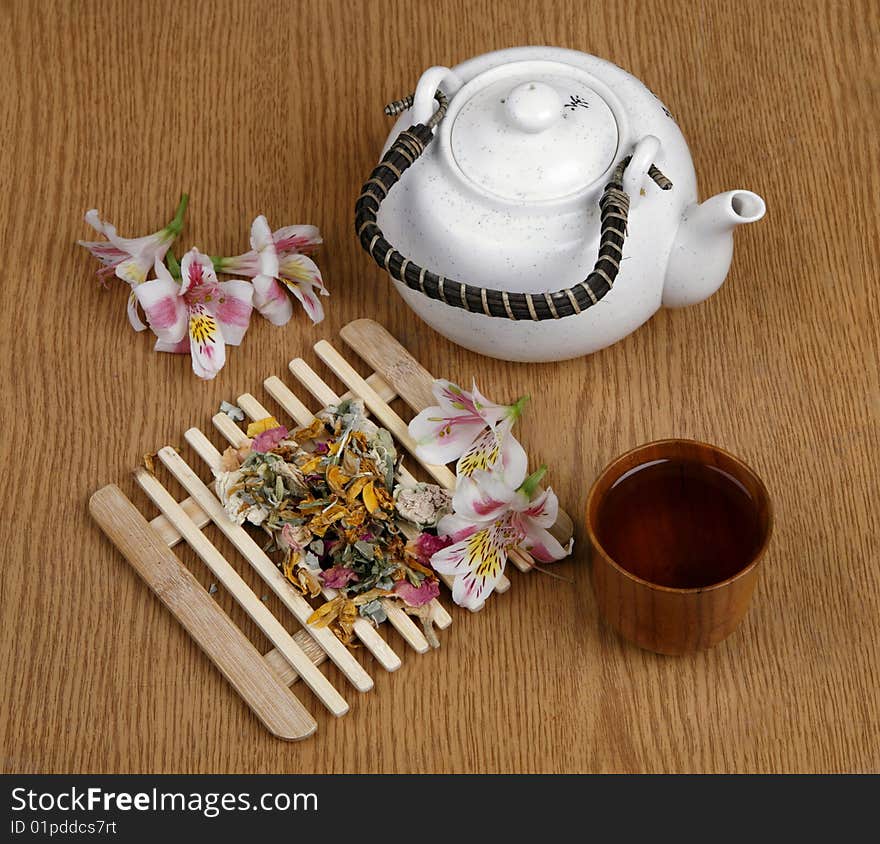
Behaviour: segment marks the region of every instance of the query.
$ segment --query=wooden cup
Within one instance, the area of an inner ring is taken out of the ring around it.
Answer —
[[[592,581],[599,609],[606,621],[623,636],[640,647],[663,654],[678,655],[708,648],[718,644],[733,632],[746,613],[758,574],[758,565],[766,549],[772,530],[772,509],[768,493],[762,481],[745,463],[716,446],[685,439],[667,439],[644,444],[619,457],[606,467],[592,486],[586,506],[586,525],[592,549]],[[732,476],[746,488],[755,503],[760,535],[757,550],[736,574],[720,582],[695,588],[675,588],[652,583],[632,573],[616,562],[605,550],[598,539],[597,520],[604,497],[617,480],[634,468],[650,461],[663,459],[689,460],[716,467]]]

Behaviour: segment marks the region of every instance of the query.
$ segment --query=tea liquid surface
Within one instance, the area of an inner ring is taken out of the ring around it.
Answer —
[[[745,487],[729,474],[715,467],[688,460],[666,459],[642,464],[621,477],[607,493],[598,512],[597,536],[603,548],[621,567],[651,583],[676,588],[702,587],[720,582],[736,574],[751,562],[760,542],[760,526],[756,504]]]

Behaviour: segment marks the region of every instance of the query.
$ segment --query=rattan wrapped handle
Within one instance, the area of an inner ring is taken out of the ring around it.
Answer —
[[[598,257],[593,269],[585,280],[569,288],[547,293],[520,293],[482,287],[451,279],[420,266],[393,247],[386,239],[377,223],[377,215],[382,202],[407,169],[421,156],[433,139],[433,129],[445,116],[448,99],[438,90],[436,96],[439,108],[427,123],[413,125],[400,133],[363,186],[355,207],[355,229],[362,247],[395,279],[431,298],[457,308],[493,317],[535,321],[560,318],[578,314],[600,301],[612,288],[619,271],[627,225],[629,198],[622,188],[622,178],[631,157],[626,157],[617,164],[600,198],[601,232]],[[648,174],[662,190],[672,189],[672,184],[652,163]],[[412,105],[411,95],[386,107],[386,114],[395,115]]]

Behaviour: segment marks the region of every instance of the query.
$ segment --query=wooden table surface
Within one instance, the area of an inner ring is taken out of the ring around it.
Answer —
[[[2,131],[2,355],[4,520],[0,644],[2,770],[14,772],[181,772],[880,771],[880,559],[878,555],[878,308],[877,3],[517,2],[32,2],[2,3]],[[376,691],[360,697],[346,689],[353,711],[335,722],[320,713],[318,735],[294,746],[270,737],[86,515],[88,494],[112,480],[145,506],[129,475],[145,452],[179,442],[190,423],[206,428],[221,399],[232,399],[300,354],[359,315],[380,320],[434,372],[481,383],[492,398],[534,397],[519,433],[534,461],[547,461],[562,503],[579,521],[589,484],[612,457],[642,441],[676,434],[718,443],[749,461],[766,480],[776,507],[776,529],[750,613],[739,631],[714,650],[687,659],[655,656],[626,645],[596,617],[582,526],[574,556],[556,568],[574,583],[513,572],[514,588],[476,616],[459,610],[439,652],[406,659],[397,675],[376,671]],[[670,104],[692,149],[702,196],[739,186],[764,195],[768,217],[738,234],[732,274],[720,293],[693,309],[661,312],[633,336],[592,357],[553,365],[507,365],[457,349],[417,321],[360,249],[352,232],[353,201],[390,128],[381,105],[411,90],[421,70],[504,46],[545,42],[601,55],[632,71]],[[331,291],[326,322],[312,329],[301,315],[281,330],[258,318],[215,382],[200,383],[184,358],[157,354],[125,321],[126,290],[119,281],[102,291],[91,258],[73,242],[88,235],[82,212],[95,205],[126,234],[146,233],[166,222],[182,188],[193,195],[183,242],[228,255],[244,249],[251,219],[262,211],[273,223],[314,222],[326,238],[318,258]]]

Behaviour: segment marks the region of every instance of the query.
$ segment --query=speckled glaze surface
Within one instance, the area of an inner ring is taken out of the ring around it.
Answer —
[[[661,192],[638,163],[638,152],[626,174],[624,188],[631,197],[627,239],[616,285],[598,304],[573,317],[539,322],[503,320],[450,307],[394,281],[402,297],[423,320],[455,343],[489,356],[518,361],[560,360],[591,353],[621,339],[649,319],[662,304],[683,305],[706,298],[723,282],[730,262],[733,226],[763,215],[763,200],[744,190],[713,206],[711,215],[699,211],[694,168],[687,145],[669,110],[642,82],[610,62],[576,51],[547,47],[521,47],[494,52],[468,60],[446,72],[434,68],[423,76],[421,88],[438,84],[450,97],[450,107],[433,143],[389,195],[379,211],[379,223],[391,243],[404,254],[435,272],[480,286],[518,292],[551,292],[583,281],[595,262],[600,237],[598,199],[615,163],[638,148],[646,150],[675,187]],[[427,98],[417,90],[416,104],[394,126],[386,148],[403,128],[426,117]],[[700,253],[704,240],[714,266],[701,268]],[[672,252],[677,251],[676,277],[666,280]],[[674,292],[664,301],[664,285]]]

